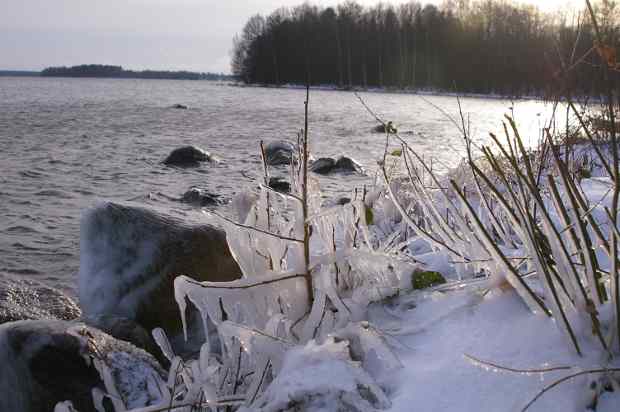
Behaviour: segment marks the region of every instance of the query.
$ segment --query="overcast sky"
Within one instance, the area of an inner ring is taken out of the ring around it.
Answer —
[[[281,6],[292,6],[300,4],[302,0],[60,0],[0,0],[0,69],[23,70],[39,70],[48,66],[74,65],[85,63],[115,64],[130,69],[160,69],[229,72],[229,52],[231,48],[233,35],[241,30],[248,17],[256,13],[267,14]],[[561,0],[544,0],[534,1],[522,0],[531,3],[537,3],[544,8],[555,7],[566,2]],[[325,5],[336,5],[338,0],[317,0],[310,3]],[[357,0],[360,4],[373,5],[377,0]],[[440,4],[441,0],[419,1]],[[394,0],[394,4],[406,2]]]

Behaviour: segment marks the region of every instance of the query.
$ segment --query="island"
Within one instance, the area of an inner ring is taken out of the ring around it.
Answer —
[[[233,76],[228,75],[221,73],[210,73],[183,71],[166,71],[146,70],[140,71],[126,70],[121,66],[93,64],[86,64],[68,67],[48,67],[41,72],[39,76],[48,77],[75,77],[98,78],[124,78],[147,79],[171,79],[194,80],[234,80]]]

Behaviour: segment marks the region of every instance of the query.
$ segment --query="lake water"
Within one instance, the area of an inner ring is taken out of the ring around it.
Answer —
[[[74,294],[79,260],[79,220],[81,211],[100,200],[133,201],[180,215],[197,214],[196,208],[168,199],[179,196],[191,186],[201,186],[225,198],[257,186],[253,179],[262,173],[258,147],[260,140],[294,139],[303,122],[305,90],[241,87],[209,82],[119,79],[0,78],[0,271],[34,278]],[[359,161],[367,169],[367,176],[332,176],[319,178],[326,198],[372,182],[377,162],[383,153],[384,136],[370,131],[376,123],[352,92],[311,90],[309,114],[311,150],[315,157],[347,155]],[[459,113],[455,97],[378,93],[360,93],[369,106],[386,119],[394,122],[403,135],[416,148],[427,156],[435,158],[436,169],[457,165],[464,152],[462,137],[452,122],[429,102],[455,117]],[[479,140],[485,140],[488,132],[500,130],[503,115],[512,111],[525,133],[535,139],[542,122],[551,112],[551,105],[536,101],[463,98],[463,110],[471,125],[472,134]],[[222,160],[217,164],[206,163],[195,169],[166,168],[161,162],[172,149],[187,144],[200,146]],[[171,109],[177,103],[189,106],[188,110]]]

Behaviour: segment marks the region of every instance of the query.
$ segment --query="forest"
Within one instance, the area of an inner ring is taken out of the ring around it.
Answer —
[[[246,83],[269,84],[309,84],[335,85],[341,88],[368,87],[454,91],[474,93],[493,93],[512,96],[543,95],[566,85],[557,83],[568,81],[561,74],[577,59],[585,63],[571,69],[569,79],[571,90],[582,95],[597,95],[602,89],[599,73],[601,67],[590,24],[584,10],[567,10],[562,12],[546,13],[533,6],[501,0],[450,0],[439,7],[414,1],[397,6],[386,4],[365,7],[353,1],[326,8],[307,3],[291,8],[279,8],[268,16],[254,15],[247,21],[241,33],[234,38],[231,63],[233,73]],[[618,8],[615,1],[602,0],[594,5],[607,44],[617,44]]]
[[[201,73],[185,71],[160,71],[148,70],[140,71],[126,70],[119,66],[92,64],[67,67],[49,67],[43,70],[40,75],[46,77],[90,77],[113,78],[129,78],[152,79],[172,79],[195,80],[226,80],[231,77],[223,74],[205,73]]]

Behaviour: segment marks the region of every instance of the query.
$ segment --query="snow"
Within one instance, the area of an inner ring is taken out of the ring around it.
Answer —
[[[518,374],[478,365],[466,358],[466,354],[501,365],[520,369],[547,368],[553,366],[577,366],[587,361],[579,358],[572,352],[561,332],[548,317],[533,315],[514,292],[495,292],[482,297],[482,288],[470,287],[463,290],[444,292],[415,292],[400,298],[395,309],[388,316],[379,304],[372,309],[371,320],[397,339],[404,347],[398,352],[404,367],[388,382],[396,387],[391,397],[393,405],[390,410],[394,412],[407,412],[412,410],[435,411],[518,411],[546,385],[566,374],[565,370],[550,373]],[[568,382],[544,395],[530,410],[535,411],[584,411],[583,395],[588,383],[582,378]]]

